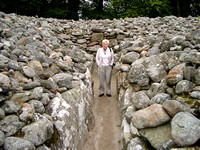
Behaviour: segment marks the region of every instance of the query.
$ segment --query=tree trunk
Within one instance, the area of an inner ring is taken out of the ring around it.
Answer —
[[[179,0],[176,0],[177,13],[177,16],[180,17],[180,7]]]

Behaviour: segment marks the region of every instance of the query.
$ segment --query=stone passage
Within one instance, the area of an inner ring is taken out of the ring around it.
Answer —
[[[98,97],[99,92],[98,87],[99,86],[98,79],[98,75],[96,71],[97,70],[95,70],[92,76],[92,77],[94,81],[94,104],[93,108],[94,120],[94,124],[93,128],[89,133],[85,144],[82,150],[121,150],[121,127],[120,129],[121,121],[121,114],[118,108],[118,97],[116,86],[116,76],[114,72],[113,74],[111,84],[111,89],[112,97],[108,97],[104,95],[103,97]]]
[[[190,16],[186,18],[171,16],[152,18],[143,17],[108,20],[65,20],[50,18],[41,18],[22,16],[0,12],[0,126],[0,148],[9,149],[22,149],[26,147],[30,149],[69,149],[78,150],[83,146],[88,130],[88,126],[92,119],[92,114],[93,94],[91,73],[94,57],[98,48],[101,47],[101,40],[105,38],[109,39],[115,55],[117,74],[117,90],[119,94],[118,98],[122,119],[121,127],[122,131],[123,146],[128,150],[135,149],[146,149],[146,143],[150,143],[155,149],[169,149],[186,147],[199,148],[200,132],[199,124],[200,108],[200,24],[198,18]],[[110,106],[109,102],[106,106]]]

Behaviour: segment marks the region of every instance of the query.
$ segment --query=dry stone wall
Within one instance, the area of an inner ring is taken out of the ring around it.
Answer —
[[[118,70],[118,86],[120,107],[123,115],[122,122],[123,137],[125,146],[127,150],[138,149],[150,149],[143,140],[148,141],[153,148],[165,150],[172,149],[199,149],[200,127],[199,129],[200,122],[199,117],[200,105],[200,84],[199,80],[200,76],[200,24],[196,18],[178,18],[170,16],[165,18],[156,18],[152,19],[142,18],[145,20],[142,25],[138,25],[137,27],[141,32],[141,27],[143,28],[142,32],[134,35],[138,38],[134,38],[125,40],[119,45],[118,61],[115,68]],[[148,22],[148,20],[152,20],[154,22]]]
[[[177,149],[183,147],[198,148],[198,141],[200,137],[199,103],[200,97],[200,24],[198,18],[192,17],[183,18],[172,16],[152,18],[144,17],[106,20],[64,20],[49,18],[40,18],[23,16],[19,16],[15,14],[7,14],[0,12],[0,82],[1,86],[0,93],[0,120],[0,144],[3,149],[22,149],[26,147],[30,149],[80,149],[84,141],[88,131],[88,125],[92,119],[91,105],[93,101],[93,96],[91,72],[94,58],[97,50],[101,45],[101,39],[108,38],[115,53],[115,57],[118,82],[119,104],[122,115],[122,141],[125,149],[131,150],[150,149]],[[149,142],[151,148],[147,147]]]
[[[93,62],[93,54],[87,54],[84,50],[77,46],[71,41],[67,40],[68,34],[66,34],[68,27],[68,21],[52,19],[36,18],[33,17],[19,16],[15,14],[7,14],[0,12],[0,19],[0,102],[0,144],[1,148],[6,150],[27,149],[31,150],[50,149],[58,149],[56,150],[70,149],[79,150],[83,145],[89,129],[88,125],[93,121],[92,109],[91,106],[93,102],[93,91],[91,73]],[[75,24],[71,20],[69,23]]]

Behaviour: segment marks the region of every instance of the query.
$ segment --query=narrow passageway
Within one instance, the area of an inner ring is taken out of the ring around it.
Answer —
[[[98,86],[99,88],[99,83],[97,70],[96,68],[92,75],[94,82],[94,104],[93,108],[94,120],[94,125],[93,129],[89,132],[86,142],[82,150],[120,150],[121,131],[119,126],[121,123],[121,117],[120,112],[118,108],[117,94],[116,83],[116,77],[114,72],[112,76],[111,87],[111,91],[112,97],[108,97],[105,95],[101,97],[98,97],[99,93]]]

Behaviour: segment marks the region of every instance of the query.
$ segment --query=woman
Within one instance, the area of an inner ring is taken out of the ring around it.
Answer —
[[[103,96],[104,94],[104,82],[106,82],[106,95],[109,97],[111,97],[111,82],[112,70],[112,66],[114,62],[114,54],[112,49],[108,47],[109,43],[109,40],[105,39],[102,42],[102,48],[100,48],[97,50],[96,57],[96,62],[98,66],[99,84],[99,97]]]

